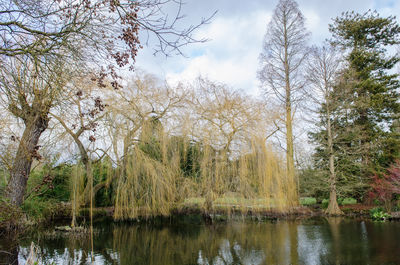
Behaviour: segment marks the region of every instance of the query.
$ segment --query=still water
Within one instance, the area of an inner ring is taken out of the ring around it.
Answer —
[[[160,265],[191,264],[269,264],[400,264],[400,222],[374,223],[376,222],[345,219],[326,218],[296,221],[256,222],[231,222],[212,225],[192,224],[188,225],[110,224],[96,225],[93,248],[95,257],[94,264],[143,264]],[[36,242],[40,247],[43,264],[91,264],[88,254],[91,250],[91,243],[87,236],[73,236],[60,233],[45,232],[26,236],[19,242],[18,255],[19,264],[24,264],[28,254],[31,241]]]

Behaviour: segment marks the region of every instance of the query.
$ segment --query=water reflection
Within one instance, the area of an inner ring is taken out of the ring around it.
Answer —
[[[195,225],[178,226],[126,225],[106,225],[98,227],[94,243],[95,260],[93,264],[138,264],[163,265],[182,264],[217,265],[250,264],[254,265],[263,264],[380,264],[387,263],[400,264],[400,223],[377,223],[349,220],[344,220],[335,218],[303,221],[282,221],[274,223],[238,223],[220,224],[211,226]],[[90,241],[85,237],[75,237],[56,234],[47,235],[40,233],[23,240],[20,244],[18,257],[20,264],[24,264],[31,240],[37,242],[41,248],[43,260],[49,263],[62,264],[90,264]]]

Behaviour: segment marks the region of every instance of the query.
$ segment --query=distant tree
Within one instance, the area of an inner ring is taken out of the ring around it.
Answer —
[[[286,145],[287,174],[289,181],[294,183],[294,190],[287,191],[294,199],[290,201],[298,201],[298,192],[296,188],[294,157],[293,132],[293,122],[295,107],[301,96],[301,91],[304,85],[303,71],[302,67],[307,54],[307,41],[310,35],[305,26],[305,20],[297,4],[294,0],[280,0],[275,10],[267,31],[263,45],[263,49],[260,56],[260,60],[262,67],[258,74],[260,80],[266,92],[272,92],[284,110],[285,116],[284,120],[286,129],[285,133]]]
[[[191,109],[194,109],[194,117],[192,117],[196,122],[196,131],[194,137],[203,141],[207,142],[220,152],[224,152],[228,157],[233,156],[240,151],[240,145],[252,136],[249,135],[254,132],[254,128],[261,123],[266,124],[262,120],[262,109],[260,103],[250,97],[246,97],[240,90],[234,90],[225,85],[205,79],[199,78],[190,103]]]

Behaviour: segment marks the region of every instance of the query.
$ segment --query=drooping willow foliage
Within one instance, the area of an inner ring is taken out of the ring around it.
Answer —
[[[70,226],[75,227],[76,223],[76,216],[79,215],[79,211],[82,205],[83,198],[84,182],[85,171],[82,165],[78,164],[73,166],[71,174],[71,182],[70,180],[71,191],[70,193],[71,199],[72,221]]]
[[[194,142],[189,136],[173,136],[165,133],[160,121],[153,117],[144,124],[138,141],[124,158],[123,167],[117,180],[114,219],[130,219],[141,216],[167,215],[175,208],[190,198],[204,198],[204,210],[211,212],[219,207],[221,202],[226,206],[248,211],[268,210],[281,211],[288,210],[297,203],[289,201],[287,191],[290,185],[296,185],[289,182],[285,172],[283,162],[262,139],[253,138],[242,144],[240,151],[234,153],[225,149],[219,150],[214,147],[212,141],[203,140]],[[235,201],[229,201],[233,196]]]

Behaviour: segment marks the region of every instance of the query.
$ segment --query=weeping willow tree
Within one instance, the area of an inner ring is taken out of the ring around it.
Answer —
[[[281,160],[261,138],[248,139],[239,153],[230,154],[225,150],[219,150],[213,147],[213,143],[206,141],[196,144],[188,140],[189,136],[172,136],[165,133],[159,119],[153,116],[144,123],[138,142],[131,150],[125,160],[123,172],[117,181],[114,218],[118,220],[159,215],[167,215],[187,198],[198,197],[205,199],[204,210],[209,213],[219,209],[221,205],[230,207],[232,206],[245,212],[250,211],[255,212],[261,210],[287,211],[297,203],[291,201],[287,193],[290,183],[283,177],[286,172]],[[233,201],[229,201],[233,197]]]
[[[202,155],[199,159],[201,166],[202,197],[204,197],[206,210],[210,210],[213,205],[224,203],[240,205],[243,210],[268,209],[282,209],[297,205],[297,200],[287,198],[287,189],[296,188],[289,184],[286,171],[282,165],[280,157],[278,157],[270,146],[266,145],[266,141],[271,133],[264,130],[268,126],[266,116],[270,116],[270,113],[266,114],[263,104],[239,91],[205,79],[199,79],[192,100],[192,107],[195,113],[192,119],[198,121],[192,126],[196,129],[192,134],[203,143],[205,147]],[[258,205],[262,207],[252,207]]]
[[[180,156],[178,152],[174,152],[170,147],[162,126],[160,122],[156,117],[152,117],[143,124],[142,130],[139,141],[139,144],[135,145],[125,158],[124,167],[121,175],[118,179],[115,204],[115,219],[125,219],[136,218],[137,216],[164,215],[168,215],[173,207],[176,196],[176,183],[181,174],[180,165]]]
[[[213,150],[210,146],[206,146],[201,158],[200,156],[201,165],[200,169],[201,175],[200,182],[202,192],[201,196],[205,198],[205,207],[207,211],[214,210],[221,206],[233,206],[237,207],[244,212],[250,211],[255,212],[262,210],[286,211],[296,204],[291,202],[287,193],[288,187],[291,183],[282,177],[286,173],[282,161],[262,139],[256,138],[249,140],[249,146],[241,150],[237,157],[229,157],[226,152]]]
[[[71,203],[72,217],[71,226],[73,229],[76,225],[76,217],[79,213],[80,208],[82,204],[83,199],[83,195],[82,192],[84,189],[84,178],[85,170],[81,164],[78,164],[73,167],[71,177],[71,184],[70,182],[71,188]]]

